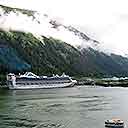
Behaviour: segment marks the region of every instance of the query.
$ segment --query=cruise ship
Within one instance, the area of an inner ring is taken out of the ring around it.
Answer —
[[[72,80],[68,75],[62,74],[61,76],[57,75],[53,75],[52,77],[44,76],[38,76],[31,72],[27,72],[23,75],[20,75],[16,76],[15,74],[9,73],[7,76],[7,85],[9,89],[37,89],[52,88],[59,88],[68,87],[75,86],[73,85],[77,82],[76,80]]]

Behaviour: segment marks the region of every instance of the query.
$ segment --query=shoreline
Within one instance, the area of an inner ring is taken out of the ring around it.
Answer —
[[[88,79],[84,79],[86,80],[78,80],[77,84],[75,85],[80,86],[96,86],[111,87],[128,87],[128,80],[109,80],[95,79],[91,79],[89,82]]]

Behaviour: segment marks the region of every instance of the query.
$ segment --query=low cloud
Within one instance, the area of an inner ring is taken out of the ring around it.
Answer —
[[[13,30],[26,32],[30,32],[37,36],[38,35],[42,35],[48,37],[53,37],[57,39],[59,39],[76,47],[78,46],[82,46],[82,43],[86,44],[85,41],[84,41],[77,36],[74,35],[74,33],[69,31],[62,26],[57,27],[59,28],[54,28],[52,24],[50,24],[51,18],[53,18],[54,17],[50,17],[45,14],[41,14],[37,13],[34,14],[35,19],[33,19],[33,17],[27,15],[20,12],[13,12],[13,11],[7,14],[4,14],[4,10],[0,9],[0,15],[1,13],[0,20],[0,28],[3,29],[7,31]],[[85,44],[84,46],[86,47]]]

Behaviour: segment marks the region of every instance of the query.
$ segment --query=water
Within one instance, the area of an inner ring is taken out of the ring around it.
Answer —
[[[72,88],[49,89],[35,90],[13,90],[15,91],[9,90],[0,90],[0,128],[104,128],[104,120],[114,118],[119,118],[123,119],[126,125],[128,126],[128,88],[114,88],[92,87],[74,87]]]

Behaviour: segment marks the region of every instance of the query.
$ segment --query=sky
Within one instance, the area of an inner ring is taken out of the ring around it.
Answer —
[[[128,9],[127,4],[128,6],[128,1],[126,0],[20,0],[0,0],[0,4],[21,8],[28,9],[36,10],[44,14],[45,13],[57,19],[61,22],[68,25],[72,25],[84,32],[90,37],[97,40],[101,43],[102,47],[106,47],[111,48],[111,49],[114,53],[121,54],[121,55],[128,54],[128,35],[127,37],[128,29]]]

